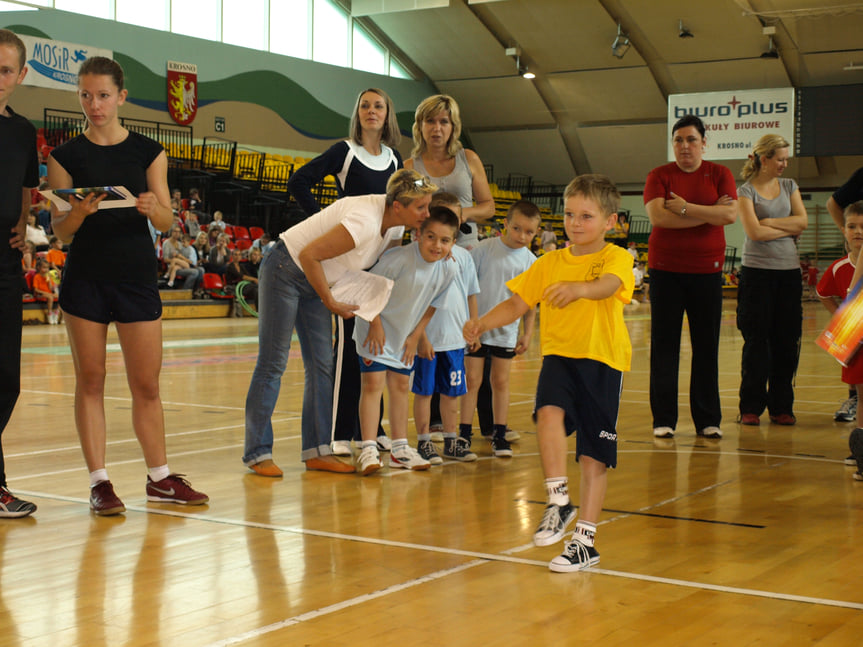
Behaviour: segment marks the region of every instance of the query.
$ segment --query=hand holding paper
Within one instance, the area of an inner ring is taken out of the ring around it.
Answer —
[[[392,291],[393,281],[388,278],[362,271],[347,270],[343,273],[330,288],[333,297],[337,302],[357,304],[354,315],[370,322],[380,314],[387,302]]]

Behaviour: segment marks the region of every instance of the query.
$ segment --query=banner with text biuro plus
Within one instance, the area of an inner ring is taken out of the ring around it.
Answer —
[[[710,160],[739,159],[746,158],[759,138],[768,133],[782,135],[790,144],[793,152],[795,139],[794,108],[794,88],[779,88],[779,89],[745,90],[670,95],[668,99],[668,161],[675,161],[671,142],[672,126],[684,115],[693,114],[701,118],[706,128],[707,146],[703,157]]]
[[[22,85],[26,85],[73,91],[77,91],[77,76],[81,63],[89,57],[98,56],[113,58],[113,51],[84,45],[64,42],[19,34],[27,49],[26,65],[29,69]]]

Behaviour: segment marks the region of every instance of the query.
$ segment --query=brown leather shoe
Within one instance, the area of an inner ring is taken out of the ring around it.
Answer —
[[[90,489],[90,508],[93,513],[100,516],[108,516],[120,514],[125,512],[125,506],[114,492],[113,487],[110,481],[101,481]]]
[[[283,472],[270,458],[249,466],[250,469],[257,474],[262,476],[276,478],[283,476]]]
[[[328,455],[311,458],[305,461],[306,469],[310,470],[325,471],[339,473],[351,473],[355,472],[355,466],[344,463],[334,456]]]

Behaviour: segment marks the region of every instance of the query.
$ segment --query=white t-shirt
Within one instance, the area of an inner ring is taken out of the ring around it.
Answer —
[[[446,294],[446,304],[436,312],[426,329],[426,334],[435,351],[447,351],[461,349],[466,346],[463,334],[463,327],[469,317],[467,298],[480,292],[475,265],[470,253],[464,248],[457,246],[452,246],[452,256],[458,268],[452,287]]]
[[[535,255],[526,247],[514,249],[503,243],[499,237],[484,239],[470,252],[475,263],[480,289],[478,297],[478,315],[483,316],[495,306],[511,297],[513,293],[506,287],[506,282],[525,271],[537,260]],[[481,343],[513,350],[518,340],[519,319],[500,328],[488,331],[481,336]]]
[[[373,356],[363,344],[368,334],[370,323],[360,318],[356,318],[353,336],[359,357],[397,368],[411,368],[401,361],[407,336],[414,331],[430,305],[440,309],[446,305],[447,293],[459,271],[458,266],[451,258],[429,263],[421,257],[417,242],[386,252],[370,272],[393,279],[394,285],[388,302],[380,316],[385,334],[385,345],[381,354]]]
[[[391,227],[381,236],[381,230],[385,204],[385,195],[368,195],[342,198],[322,210],[283,232],[280,236],[295,263],[300,267],[299,254],[309,243],[326,234],[339,225],[345,227],[355,242],[354,248],[337,257],[322,261],[322,266],[329,285],[333,285],[345,270],[365,270],[371,267],[392,242],[400,240],[404,232],[404,226]]]

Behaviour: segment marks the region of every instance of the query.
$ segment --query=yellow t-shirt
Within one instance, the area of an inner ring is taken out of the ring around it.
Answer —
[[[543,355],[556,355],[573,358],[586,358],[602,362],[616,370],[625,371],[630,370],[631,354],[631,343],[623,317],[623,306],[631,301],[634,286],[633,257],[621,247],[607,243],[598,253],[575,257],[568,248],[545,253],[525,272],[507,282],[507,286],[514,294],[518,294],[531,308],[540,303],[540,329],[541,351]],[[591,281],[605,274],[613,274],[621,279],[621,286],[612,297],[600,300],[579,299],[562,308],[550,308],[541,298],[544,291],[551,284],[562,281]]]

